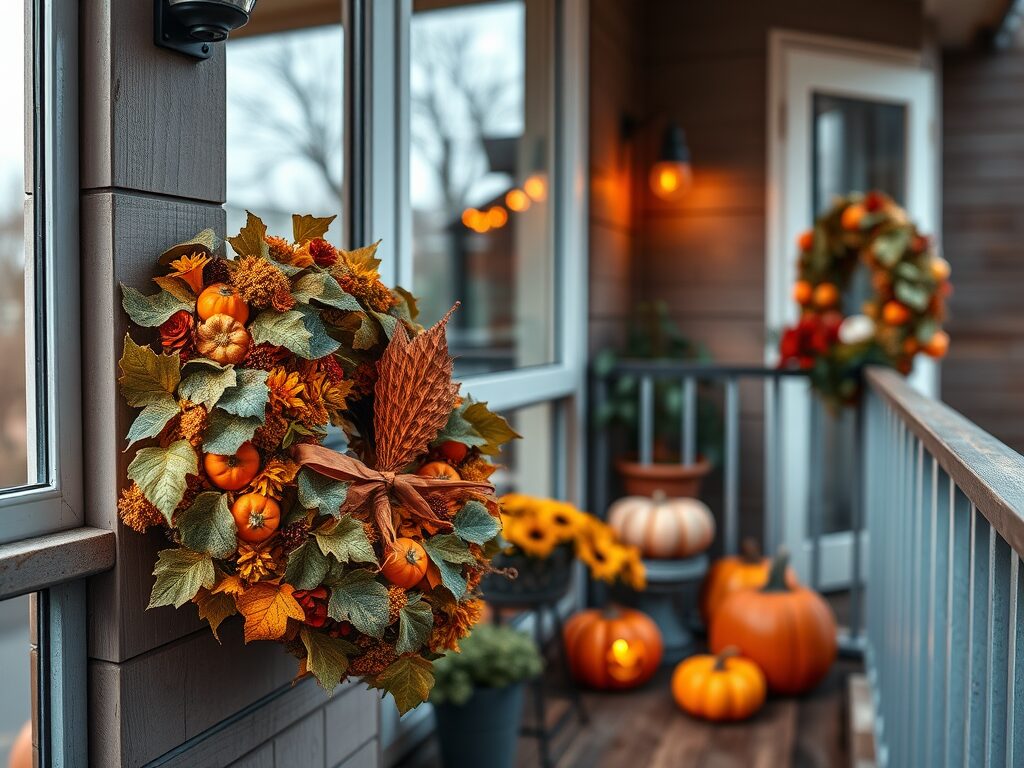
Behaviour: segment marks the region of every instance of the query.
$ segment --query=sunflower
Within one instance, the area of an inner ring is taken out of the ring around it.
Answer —
[[[536,500],[529,496],[519,493],[510,493],[502,496],[499,500],[503,513],[511,517],[517,517],[535,505]]]
[[[613,536],[600,534],[581,537],[577,542],[577,555],[588,567],[593,578],[611,583],[615,581],[618,577],[625,563],[626,553],[623,547],[616,542]]]
[[[580,527],[580,513],[571,504],[556,501],[548,504],[548,509],[552,526],[555,530],[560,542],[566,542],[575,538]]]
[[[643,591],[646,587],[646,571],[638,548],[634,547],[626,547],[624,550],[626,554],[624,559],[624,563],[620,575],[623,581],[632,589],[638,591]]]
[[[270,391],[269,398],[271,405],[293,411],[298,411],[304,408],[305,404],[303,397],[306,392],[306,385],[301,381],[298,372],[289,372],[281,366],[277,366],[270,370],[266,382]]]
[[[505,538],[528,556],[542,559],[549,557],[556,546],[560,543],[557,532],[551,521],[550,515],[545,510],[541,509],[534,515],[510,519],[505,531]]]

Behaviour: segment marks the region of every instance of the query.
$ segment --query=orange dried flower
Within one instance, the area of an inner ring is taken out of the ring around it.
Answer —
[[[183,256],[170,262],[172,270],[169,275],[183,279],[197,295],[203,288],[203,268],[210,260],[210,256],[200,251]]]
[[[271,300],[271,305],[274,310],[280,312],[286,312],[295,306],[296,301],[294,297],[291,293],[289,287],[280,287],[274,294]]]
[[[377,543],[379,540],[379,533],[375,525],[369,522],[363,522],[362,525],[364,532],[371,544]]]
[[[279,414],[272,411],[266,415],[264,424],[257,429],[252,440],[253,444],[264,453],[269,453],[277,450],[287,432],[288,426],[288,420]]]
[[[290,263],[293,252],[293,247],[291,243],[285,239],[277,236],[268,236],[264,238],[267,243],[270,257],[276,261],[283,263]]]
[[[195,321],[192,313],[186,310],[179,310],[159,326],[159,336],[161,344],[165,350],[172,351],[176,350],[187,358],[192,353],[194,345],[194,335]]]
[[[396,304],[396,300],[387,287],[378,280],[373,280],[351,274],[344,274],[338,278],[339,285],[348,293],[362,300],[373,309],[380,312],[385,312]]]
[[[304,406],[304,396],[306,392],[306,385],[301,381],[298,372],[289,372],[281,366],[277,366],[269,371],[266,383],[270,391],[269,398],[271,406],[292,411],[300,411]]]
[[[349,669],[350,674],[362,677],[367,677],[379,675],[398,658],[393,645],[385,642],[380,642],[371,646],[361,655],[352,660]]]
[[[192,403],[183,399],[180,403],[182,410],[178,424],[177,431],[181,438],[187,440],[192,446],[198,446],[202,441],[202,436],[207,424],[208,415],[204,406]]]
[[[485,482],[499,468],[480,456],[469,459],[458,467],[459,474],[463,480],[478,482]]]
[[[334,265],[337,261],[339,257],[338,251],[327,241],[321,238],[314,238],[307,243],[308,250],[314,262],[321,267],[329,267]]]
[[[125,525],[137,532],[144,533],[148,528],[164,522],[163,516],[158,509],[147,500],[139,487],[134,482],[128,487],[123,490],[117,504],[120,518]]]
[[[283,494],[284,487],[293,481],[299,469],[299,465],[289,460],[281,460],[275,458],[267,462],[260,474],[252,481],[251,486],[255,492],[267,497],[279,500]]]
[[[392,624],[398,620],[401,611],[408,602],[408,596],[405,589],[396,585],[392,585],[388,590],[389,619],[387,623]]]
[[[245,301],[252,306],[258,308],[269,308],[280,291],[290,292],[290,285],[286,276],[269,260],[256,256],[244,256],[237,261],[237,265],[231,275],[231,283]]]
[[[281,364],[289,353],[286,348],[264,342],[256,345],[250,345],[247,355],[244,362],[244,367],[253,368],[257,368],[268,371]]]
[[[277,564],[271,552],[258,547],[254,547],[242,541],[238,548],[237,572],[245,581],[256,582],[272,574],[277,569]]]
[[[459,651],[458,641],[466,637],[480,620],[483,614],[484,604],[482,600],[472,599],[456,603],[450,611],[442,610],[435,615],[435,622],[430,636],[429,645],[430,650],[436,653],[441,653],[448,650]]]

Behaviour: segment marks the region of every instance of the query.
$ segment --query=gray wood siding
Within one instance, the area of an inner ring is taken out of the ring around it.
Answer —
[[[156,256],[167,246],[210,226],[223,233],[225,184],[225,71],[223,50],[200,64],[152,44],[152,3],[135,0],[101,0],[81,5],[82,74],[81,187],[84,427],[87,524],[116,531],[117,562],[113,571],[89,579],[89,706],[90,764],[107,768],[153,764],[167,766],[299,766],[375,765],[379,764],[377,695],[351,684],[342,687],[331,698],[310,680],[291,685],[298,666],[277,643],[243,644],[238,616],[222,624],[220,645],[198,619],[194,607],[146,611],[157,550],[169,545],[158,530],[143,537],[119,525],[115,503],[133,453],[121,452],[132,415],[118,395],[116,378],[127,320],[121,309],[119,282],[150,292]]]

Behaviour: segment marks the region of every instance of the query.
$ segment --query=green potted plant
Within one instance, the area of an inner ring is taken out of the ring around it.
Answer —
[[[443,766],[447,768],[477,768],[485,765],[491,768],[510,768],[514,767],[523,706],[523,690],[525,681],[540,674],[543,664],[535,643],[524,633],[505,627],[481,624],[461,644],[461,652],[448,652],[434,663],[435,682],[430,697],[435,713]]]
[[[654,441],[653,464],[643,465],[636,460],[640,407],[639,402],[640,376],[622,375],[610,380],[607,395],[594,414],[596,424],[603,428],[617,428],[623,431],[633,454],[615,460],[626,494],[648,496],[659,490],[672,497],[697,497],[703,479],[720,459],[722,442],[720,410],[702,386],[698,386],[697,410],[697,461],[691,465],[681,464],[681,425],[685,405],[681,384],[675,379],[654,380]],[[608,348],[595,355],[594,372],[599,378],[606,378],[621,359],[664,360],[710,363],[713,359],[705,346],[685,337],[670,317],[665,302],[642,302],[635,308],[627,326],[626,355]]]

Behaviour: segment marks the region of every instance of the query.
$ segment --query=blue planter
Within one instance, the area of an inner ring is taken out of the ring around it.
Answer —
[[[504,688],[478,688],[469,701],[462,705],[446,703],[434,706],[443,767],[448,768],[514,768],[522,713],[524,683],[518,683]]]

